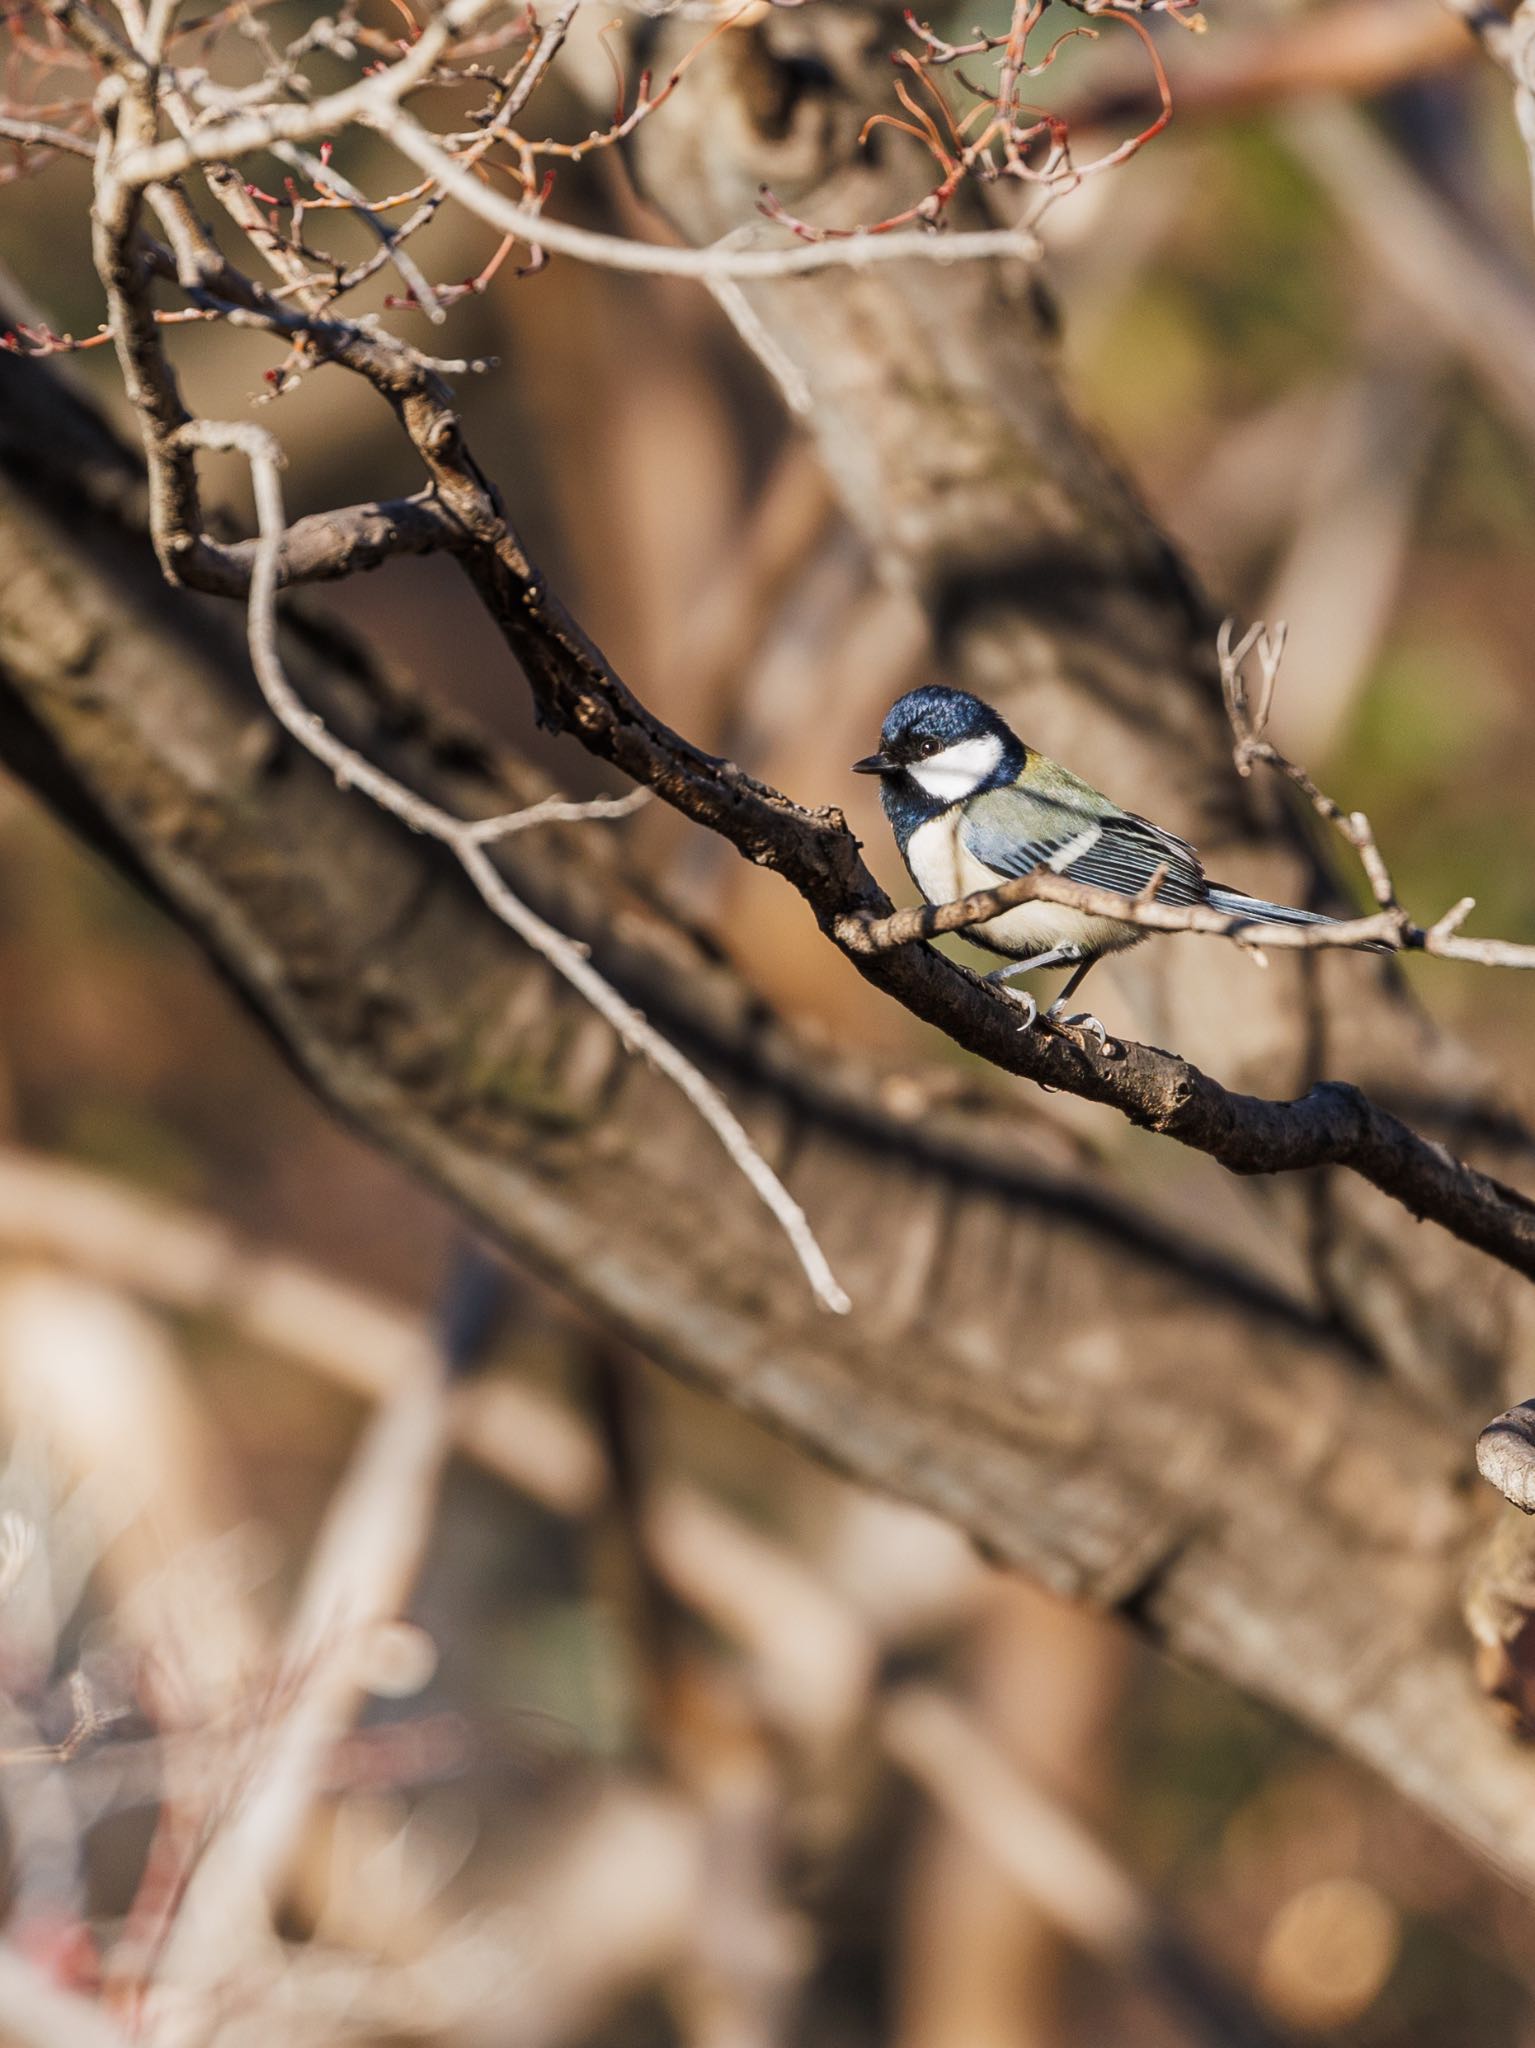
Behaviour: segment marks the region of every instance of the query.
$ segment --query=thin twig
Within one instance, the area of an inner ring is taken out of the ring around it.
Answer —
[[[511,124],[522,111],[563,46],[582,0],[563,0],[561,5],[542,30],[537,44],[527,56],[514,86],[489,126],[489,133],[498,134],[508,132]]]
[[[438,325],[447,318],[431,285],[405,245],[405,236],[392,230],[369,205],[366,196],[333,166],[322,162],[294,143],[274,144],[273,154],[306,176],[319,190],[332,192],[344,199],[378,238],[389,260],[393,263],[406,290],[426,316]]]
[[[808,419],[812,409],[812,395],[805,374],[766,327],[735,278],[717,276],[708,281],[711,295],[746,347],[772,379],[789,413],[797,419]]]
[[[31,147],[40,148],[93,160],[96,152],[92,142],[68,130],[40,121],[4,116],[0,118],[0,139]]]
[[[836,937],[853,952],[867,955],[970,928],[1020,904],[1037,901],[1058,904],[1160,933],[1192,932],[1225,938],[1256,951],[1350,949],[1374,943],[1394,948],[1403,943],[1401,919],[1390,912],[1323,925],[1286,926],[1263,924],[1201,904],[1175,905],[1077,882],[1044,867],[944,904],[915,906],[884,916],[853,912],[838,923]],[[1535,968],[1535,947],[1514,949],[1531,957],[1521,963]]]
[[[491,0],[450,0],[397,63],[315,101],[273,104],[209,124],[185,136],[130,148],[111,164],[110,178],[136,190],[177,179],[198,165],[232,160],[280,141],[302,143],[333,136],[354,122],[372,123],[382,119],[399,100],[430,77],[438,60],[489,5]]]
[[[854,912],[837,923],[836,936],[849,951],[866,956],[971,928],[1025,902],[1049,902],[1160,933],[1192,932],[1228,939],[1254,952],[1348,950],[1371,946],[1504,969],[1535,970],[1535,945],[1459,937],[1459,928],[1476,900],[1464,897],[1429,927],[1414,924],[1400,905],[1391,873],[1363,811],[1346,812],[1320,789],[1306,770],[1287,758],[1265,738],[1285,642],[1285,627],[1254,624],[1237,640],[1229,617],[1218,634],[1218,659],[1238,770],[1246,776],[1259,761],[1292,782],[1357,853],[1379,908],[1369,916],[1297,925],[1263,923],[1201,904],[1169,905],[1155,899],[1166,869],[1160,869],[1139,893],[1131,895],[1080,883],[1045,866],[942,905],[925,904],[882,916]],[[1244,666],[1256,654],[1260,673],[1256,700],[1249,699]]]
[[[852,953],[865,956],[975,927],[1018,905],[1036,901],[1058,904],[1160,933],[1193,932],[1227,939],[1255,952],[1353,950],[1367,946],[1424,952],[1434,957],[1501,969],[1535,970],[1535,945],[1491,939],[1458,938],[1457,927],[1475,903],[1464,898],[1431,927],[1419,927],[1397,909],[1384,909],[1367,916],[1314,925],[1265,924],[1200,905],[1174,906],[1080,883],[1043,868],[944,904],[916,906],[883,916],[858,911],[838,920],[834,936]]]
[[[469,210],[532,247],[631,272],[713,281],[759,280],[910,258],[945,263],[1007,256],[1035,259],[1039,245],[1028,232],[1009,228],[936,235],[924,229],[894,234],[870,232],[828,242],[751,250],[726,245],[700,251],[642,243],[547,219],[538,207],[512,203],[484,183],[404,110],[405,96],[431,76],[435,63],[484,8],[488,0],[453,0],[395,65],[311,102],[281,102],[238,113],[175,138],[128,148],[112,160],[104,182],[109,204],[118,187],[138,190],[176,180],[197,166],[234,160],[253,151],[314,141],[355,123],[375,128]]]
[[[767,1163],[719,1090],[591,966],[584,948],[544,920],[517,896],[484,849],[489,841],[522,828],[520,816],[467,822],[415,794],[330,733],[318,716],[305,708],[288,679],[277,646],[276,596],[286,527],[280,478],[281,450],[271,435],[248,424],[197,421],[181,430],[186,445],[239,451],[251,464],[260,535],[251,572],[248,614],[249,645],[257,678],[270,709],[287,731],[328,768],[343,786],[356,787],[387,812],[450,848],[490,909],[573,985],[612,1027],[628,1050],[642,1054],[692,1102],[736,1166],[779,1223],[821,1304],[836,1313],[848,1313],[853,1303],[834,1276],[802,1210]],[[613,816],[612,800],[599,800]]]
[[[1225,701],[1234,736],[1233,757],[1239,774],[1246,777],[1258,761],[1272,768],[1301,791],[1318,815],[1337,829],[1359,856],[1374,897],[1382,910],[1399,910],[1395,885],[1363,811],[1346,812],[1321,790],[1306,770],[1281,753],[1264,736],[1269,720],[1287,633],[1284,621],[1271,630],[1257,622],[1233,643],[1234,619],[1224,619],[1217,635],[1217,651]],[[1246,660],[1255,652],[1259,660],[1260,686],[1256,704],[1249,704],[1244,679]]]
[[[518,811],[467,824],[462,829],[467,838],[481,844],[497,841],[532,827],[554,822],[574,823],[596,820],[619,820],[632,815],[652,800],[653,792],[641,786],[621,797],[574,802],[552,796]]]
[[[363,118],[468,209],[493,226],[535,248],[625,272],[692,279],[712,285],[721,281],[756,282],[833,269],[859,269],[877,263],[915,259],[944,264],[1009,257],[1034,261],[1040,246],[1031,233],[1018,229],[989,229],[942,233],[919,230],[882,234],[870,231],[818,243],[795,242],[775,248],[741,248],[733,238],[703,249],[669,247],[606,234],[554,219],[535,209],[514,203],[473,177],[396,101],[388,101]]]

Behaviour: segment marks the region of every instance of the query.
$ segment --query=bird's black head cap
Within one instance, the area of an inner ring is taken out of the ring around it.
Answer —
[[[879,752],[855,764],[855,772],[889,775],[939,754],[964,741],[993,736],[1001,743],[997,777],[1010,779],[1023,769],[1028,751],[999,715],[975,695],[941,685],[924,685],[905,694],[892,705],[882,726]]]
[[[892,706],[883,724],[879,752],[854,764],[855,772],[881,776],[881,804],[903,851],[918,827],[982,790],[1009,784],[1021,775],[1027,763],[1027,749],[995,711],[970,694],[940,685],[928,685],[907,693]]]

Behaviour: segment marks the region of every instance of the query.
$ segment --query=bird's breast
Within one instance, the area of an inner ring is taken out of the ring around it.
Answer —
[[[964,848],[960,837],[961,813],[954,807],[919,826],[910,836],[903,851],[909,871],[925,898],[932,903],[948,902],[975,889],[993,885],[997,878]]]

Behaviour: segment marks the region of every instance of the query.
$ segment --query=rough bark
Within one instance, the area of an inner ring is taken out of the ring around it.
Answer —
[[[807,1206],[859,1307],[845,1322],[817,1314],[776,1231],[673,1097],[490,918],[449,863],[271,738],[227,609],[166,590],[134,515],[137,469],[38,366],[0,363],[0,748],[8,762],[151,887],[233,979],[325,1100],[439,1187],[606,1324],[854,1475],[932,1507],[1056,1590],[1125,1611],[1172,1648],[1291,1711],[1380,1770],[1526,1881],[1535,1882],[1535,1762],[1502,1735],[1477,1693],[1455,1614],[1456,1588],[1475,1529],[1462,1445],[1400,1391],[1366,1376],[1347,1338],[1264,1274],[1209,1255],[1041,1146],[1008,1114],[962,1105],[910,1126],[891,1112],[890,1075],[793,1042],[683,926],[623,884],[596,831],[529,834],[507,847],[508,872],[531,900],[592,944],[604,969],[708,1062]],[[422,787],[488,810],[535,793],[532,778],[384,687],[314,624],[295,637],[294,663],[321,709]]]

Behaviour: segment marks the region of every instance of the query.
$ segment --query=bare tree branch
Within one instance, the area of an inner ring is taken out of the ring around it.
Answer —
[[[1000,229],[936,234],[910,229],[887,235],[864,232],[833,241],[791,243],[777,248],[734,247],[727,243],[700,250],[645,244],[564,223],[512,203],[462,170],[409,115],[396,107],[372,122],[392,143],[466,207],[500,230],[538,248],[629,273],[692,279],[711,285],[789,278],[828,270],[856,270],[883,263],[917,260],[943,265],[1007,257],[1033,259],[1040,253],[1036,238],[1024,230]]]
[[[1477,1466],[1483,1477],[1500,1491],[1507,1500],[1527,1514],[1535,1513],[1535,1401],[1522,1401],[1487,1423],[1477,1439]]]
[[[494,913],[572,983],[615,1030],[628,1049],[641,1054],[676,1084],[712,1129],[734,1163],[784,1230],[820,1302],[835,1313],[849,1313],[853,1304],[832,1273],[803,1212],[762,1157],[719,1090],[591,966],[584,951],[531,910],[509,886],[484,849],[527,825],[563,814],[567,820],[580,814],[575,806],[546,805],[529,814],[466,822],[421,798],[327,731],[321,718],[303,707],[286,675],[277,644],[276,600],[280,555],[286,530],[280,483],[280,452],[272,437],[249,425],[199,422],[183,430],[184,438],[200,445],[238,449],[252,464],[261,537],[250,580],[249,639],[253,664],[267,702],[283,727],[332,771],[341,787],[355,786],[393,816],[448,847]]]

